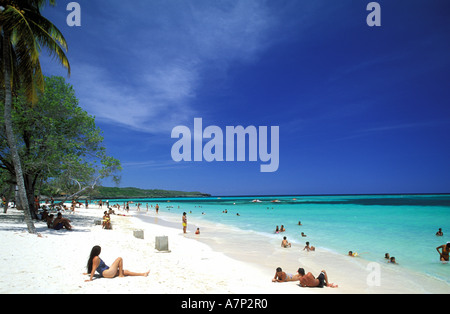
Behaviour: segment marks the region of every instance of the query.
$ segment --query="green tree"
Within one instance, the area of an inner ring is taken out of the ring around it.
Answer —
[[[32,207],[35,193],[43,185],[51,195],[64,193],[70,197],[76,197],[82,193],[92,190],[103,178],[110,177],[116,182],[121,178],[117,175],[121,169],[120,162],[116,159],[107,155],[106,148],[102,145],[103,139],[101,131],[95,124],[95,119],[80,108],[73,87],[65,82],[63,77],[45,77],[45,90],[33,107],[29,108],[25,97],[20,94],[15,101],[12,117],[15,128],[14,132],[18,141],[20,158],[22,162],[28,202]],[[0,137],[0,167],[12,174],[14,171],[7,142],[4,138]]]
[[[26,223],[29,233],[36,233],[27,199],[22,167],[12,123],[12,101],[20,86],[24,89],[27,99],[31,103],[37,103],[37,90],[44,90],[44,81],[40,65],[39,58],[41,47],[46,47],[51,55],[57,58],[68,70],[70,75],[70,65],[63,50],[67,51],[67,44],[61,32],[49,21],[41,15],[40,10],[45,4],[55,5],[56,0],[0,0],[1,53],[0,68],[1,74],[0,78],[3,89],[5,130],[11,153],[18,189],[19,199],[23,208]]]

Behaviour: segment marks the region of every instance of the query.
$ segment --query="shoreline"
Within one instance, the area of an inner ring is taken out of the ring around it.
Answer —
[[[176,229],[154,224],[143,226],[133,219],[134,212],[127,217],[111,215],[113,230],[105,230],[94,224],[94,220],[102,219],[104,209],[91,205],[89,209],[77,209],[75,214],[63,213],[63,217],[72,219],[73,231],[48,229],[44,222],[35,222],[36,228],[40,236],[27,233],[22,213],[10,208],[7,214],[0,213],[0,250],[4,253],[0,259],[3,265],[13,265],[0,268],[0,293],[5,294],[130,294],[266,294],[293,293],[292,288],[300,288],[286,285],[280,290],[274,291],[270,278],[253,267],[230,258],[219,252],[214,251],[205,244],[185,237]],[[101,257],[108,266],[118,257],[122,257],[124,261],[124,268],[132,271],[141,272],[150,270],[149,277],[131,277],[108,279],[96,278],[91,282],[85,282],[89,277],[82,274],[86,272],[86,264],[91,249],[95,244],[102,247]],[[154,238],[162,235],[168,236],[170,253],[156,252]],[[145,228],[144,239],[138,239],[133,236],[133,230]],[[242,271],[248,275],[242,277]]]
[[[93,222],[102,218],[104,209],[91,204],[89,209],[77,209],[75,214],[63,213],[63,216],[72,220],[74,231],[57,231],[48,229],[45,223],[39,222],[35,224],[40,236],[27,234],[21,213],[14,209],[9,209],[7,214],[0,214],[0,249],[3,253],[1,259],[3,265],[15,265],[11,267],[2,267],[0,271],[0,293],[22,293],[99,294],[112,293],[135,294],[335,294],[368,293],[448,293],[448,285],[434,281],[429,283],[435,286],[431,290],[426,287],[421,289],[413,282],[408,281],[397,271],[382,266],[381,287],[368,287],[366,281],[367,273],[367,261],[346,258],[318,248],[316,252],[299,252],[299,248],[284,249],[276,247],[269,241],[265,242],[266,257],[262,260],[258,249],[236,250],[236,240],[249,233],[235,234],[233,238],[224,230],[220,230],[215,226],[207,226],[204,221],[189,220],[188,233],[183,235],[180,222],[178,229],[176,222],[164,221],[164,215],[158,216],[153,212],[139,214],[132,210],[127,217],[111,215],[113,230],[104,230]],[[109,265],[119,256],[124,259],[124,268],[141,273],[150,269],[149,277],[132,277],[109,279],[96,279],[91,282],[85,282],[86,262],[91,249],[95,245],[100,245],[102,249],[101,257]],[[300,288],[297,282],[271,283],[276,267],[282,267],[286,272],[295,273],[300,266],[316,275],[323,269],[327,271],[330,281],[338,284],[340,288]],[[169,236],[169,254],[155,251],[155,236]],[[241,247],[251,248],[260,235],[240,242]],[[144,229],[144,240],[133,237],[133,230]],[[196,237],[193,228],[198,225],[201,229],[201,237]],[[423,284],[428,278],[416,278]],[[227,243],[224,239],[234,240]],[[145,221],[140,219],[145,214]],[[344,275],[351,273],[352,277]]]
[[[352,257],[334,252],[328,249],[319,247],[313,252],[303,251],[304,244],[292,242],[292,248],[281,248],[278,239],[267,237],[257,232],[251,231],[247,232],[235,227],[229,230],[229,226],[220,226],[210,221],[200,220],[193,218],[189,218],[187,237],[206,244],[214,250],[221,252],[231,258],[253,266],[261,270],[268,276],[273,276],[276,267],[281,267],[286,272],[295,274],[299,267],[304,268],[306,272],[310,271],[315,277],[323,270],[327,270],[329,281],[340,285],[337,289],[328,288],[324,289],[316,289],[315,293],[368,294],[412,294],[423,293],[427,294],[450,293],[450,286],[445,281],[404,268],[400,265],[394,265],[381,260],[376,262],[359,257]],[[169,224],[173,227],[179,225],[178,229],[181,233],[181,223],[177,224],[172,218],[181,219],[181,215],[177,218],[174,213],[164,216],[165,212],[162,217],[170,220]],[[202,236],[196,236],[193,231],[200,226]],[[379,272],[379,285],[374,278],[375,272]]]
[[[214,195],[206,193],[200,193],[199,196],[188,196],[166,197],[165,196],[157,197],[128,196],[123,198],[103,196],[97,196],[89,200],[93,201],[106,200],[113,201],[125,199],[156,201],[158,200],[165,199],[191,198],[206,199],[231,198],[243,198],[254,199],[259,197],[264,198],[289,197],[316,197],[325,196],[323,197],[332,196],[340,196],[344,197],[349,196],[417,196],[450,195],[450,192],[428,192],[424,193],[414,192],[408,192],[402,193],[362,193],[358,194],[350,193],[336,194],[332,193],[328,194],[327,193],[323,194],[264,194],[258,195],[248,194],[240,195]],[[80,196],[79,199],[83,199],[88,198],[87,196]],[[41,199],[45,199],[47,196],[41,196]]]

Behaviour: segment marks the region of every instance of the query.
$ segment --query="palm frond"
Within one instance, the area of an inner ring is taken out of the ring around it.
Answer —
[[[28,22],[22,11],[12,6],[8,6],[5,11],[4,10],[0,17],[0,22],[3,28],[3,31],[11,36],[11,41],[14,46],[20,45],[24,47],[21,47],[22,48],[28,49],[30,56],[33,61],[37,61],[39,58],[39,47],[34,37],[33,31]]]
[[[37,94],[36,87],[43,91],[44,82],[39,60],[40,47],[38,43],[35,39],[33,29],[24,15],[24,11],[12,6],[8,6],[0,16],[0,20],[3,30],[3,36],[9,36],[11,44],[10,53],[10,62],[12,70],[10,83],[20,81],[22,86],[25,90],[28,100],[34,104],[37,100]]]
[[[46,48],[50,55],[59,61],[67,69],[70,76],[70,65],[67,57],[65,53],[68,49],[66,40],[56,26],[40,14],[40,10],[45,4],[56,5],[56,0],[15,0],[11,5],[7,5],[0,15],[0,21],[1,33],[10,37],[11,45],[11,67],[12,71],[11,76],[12,90],[18,90],[19,86],[23,87],[28,99],[32,103],[36,103],[38,96],[36,88],[42,92],[44,88],[44,79],[40,65],[39,58],[42,48]],[[4,84],[3,77],[0,80]]]
[[[51,57],[56,57],[62,65],[68,69],[68,73],[70,76],[70,65],[64,51],[68,50],[67,42],[62,34],[54,24],[41,15],[33,12],[27,12],[30,18],[29,17],[30,26],[33,31],[35,37],[38,42],[41,46],[46,47]]]
[[[47,3],[51,5],[51,6],[55,6],[56,4],[56,0],[14,0],[15,4],[11,4],[19,8],[23,9],[26,8],[32,8],[36,10],[39,10],[43,8]]]

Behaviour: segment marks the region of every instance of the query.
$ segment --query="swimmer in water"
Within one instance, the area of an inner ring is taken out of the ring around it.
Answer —
[[[306,242],[306,245],[303,250],[307,250],[308,252],[311,251],[315,251],[315,247],[314,246],[310,246],[310,243],[308,242]]]
[[[283,237],[282,244],[281,242],[281,247],[286,248],[291,247],[291,242],[290,244],[287,240],[287,237]]]
[[[397,264],[398,264],[396,261],[395,257],[390,257],[389,261],[388,262],[388,263]]]

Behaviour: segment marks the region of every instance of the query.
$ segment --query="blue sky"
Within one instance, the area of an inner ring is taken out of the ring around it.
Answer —
[[[276,0],[194,0],[77,1],[81,7],[81,27],[69,27],[66,23],[68,1],[59,1],[56,7],[44,9],[43,14],[57,25],[68,41],[72,76],[66,80],[73,85],[83,108],[96,118],[97,125],[103,130],[108,152],[123,163],[121,187],[130,186],[204,192],[215,195],[407,193],[435,193],[450,192],[450,17],[450,4],[447,0],[395,1],[378,1],[381,7],[381,27],[370,27],[366,24],[368,0]],[[177,140],[171,138],[171,130],[180,124],[193,128],[194,118],[202,118],[204,127],[215,124],[224,130],[226,126],[280,126],[279,170],[273,173],[260,173],[260,162],[173,162],[170,149]],[[43,57],[42,64],[47,75],[67,75],[58,65]]]

